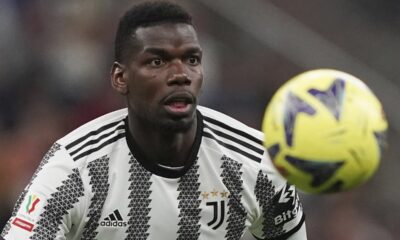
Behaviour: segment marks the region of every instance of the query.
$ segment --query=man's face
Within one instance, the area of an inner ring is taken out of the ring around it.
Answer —
[[[160,128],[161,130],[184,131],[188,130],[193,123],[196,115],[197,98],[201,88],[203,78],[203,74],[201,62],[202,54],[201,48],[197,38],[196,32],[192,26],[187,24],[162,24],[154,26],[138,28],[136,32],[136,40],[139,46],[132,55],[125,67],[124,77],[127,85],[127,90],[126,94],[130,113],[137,120],[149,126]]]

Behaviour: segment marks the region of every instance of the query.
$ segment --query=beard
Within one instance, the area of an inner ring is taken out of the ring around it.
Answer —
[[[194,118],[192,119],[169,120],[163,121],[158,121],[158,123],[154,125],[162,132],[168,133],[169,132],[180,133],[184,133],[190,130],[194,123]]]
[[[194,110],[189,116],[183,117],[171,117],[164,113],[156,113],[147,109],[140,111],[132,111],[132,115],[136,118],[138,123],[142,126],[148,129],[154,129],[161,132],[166,134],[173,133],[184,133],[190,130],[194,125],[196,121],[196,107]]]

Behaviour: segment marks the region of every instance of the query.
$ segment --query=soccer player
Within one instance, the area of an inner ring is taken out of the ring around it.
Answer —
[[[197,105],[203,79],[202,62],[202,51],[190,15],[178,5],[166,2],[145,2],[133,7],[121,18],[116,35],[115,46],[115,60],[111,72],[112,87],[126,98],[127,108],[104,115],[78,128],[56,142],[47,153],[17,202],[11,217],[1,235],[5,239],[101,239],[180,239],[191,240],[240,239],[247,230],[257,239],[281,239],[302,240],[306,239],[304,216],[295,188],[291,186],[276,172],[262,144],[263,134],[217,111]]]

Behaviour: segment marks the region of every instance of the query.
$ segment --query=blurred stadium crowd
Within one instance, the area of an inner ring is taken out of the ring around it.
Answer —
[[[389,148],[375,177],[367,184],[350,192],[325,196],[302,195],[303,203],[306,210],[309,240],[394,240],[400,237],[400,191],[398,186],[400,128],[399,107],[400,69],[398,65],[400,58],[400,2],[396,0],[377,1],[371,0],[303,1],[277,0],[273,1],[261,0],[238,1],[222,0],[175,1],[181,3],[193,13],[204,50],[205,85],[201,103],[231,115],[260,130],[264,109],[275,90],[284,82],[293,76],[311,68],[338,68],[367,80],[372,88],[383,101],[391,126],[389,133]],[[0,230],[9,216],[17,197],[29,180],[42,157],[53,142],[78,126],[104,113],[123,107],[123,99],[111,90],[109,82],[109,72],[113,57],[113,39],[118,18],[135,1],[87,0],[56,1],[26,0],[1,0],[0,5],[0,204]],[[330,59],[330,52],[336,53],[335,58]],[[311,40],[318,42],[309,48]],[[253,14],[243,16],[246,10]]]

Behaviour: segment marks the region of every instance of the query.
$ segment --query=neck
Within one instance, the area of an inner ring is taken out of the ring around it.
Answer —
[[[128,118],[129,127],[131,135],[138,145],[145,156],[146,160],[154,163],[172,167],[185,165],[185,163],[189,156],[195,139],[197,127],[197,118],[195,118],[193,124],[185,131],[164,130],[162,131],[159,129],[142,122],[130,114]]]

